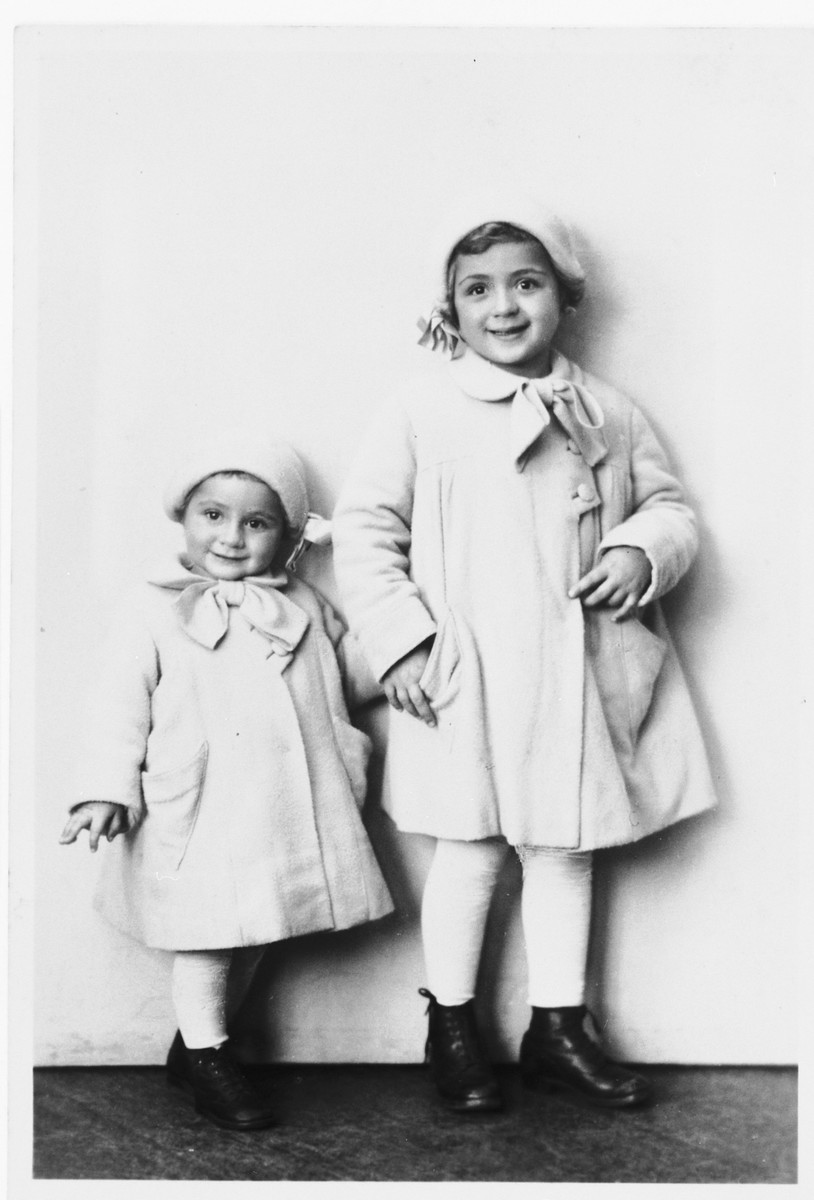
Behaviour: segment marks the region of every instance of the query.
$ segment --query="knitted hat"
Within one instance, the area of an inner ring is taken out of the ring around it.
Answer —
[[[480,226],[490,222],[508,223],[532,235],[544,246],[557,272],[569,287],[571,303],[576,306],[582,298],[585,284],[585,274],[575,252],[571,231],[564,221],[533,198],[515,195],[510,191],[508,195],[500,196],[490,192],[483,196],[462,197],[454,203],[440,221],[434,245],[435,270],[441,269],[441,300],[446,301],[447,273],[449,258],[456,244],[469,233]]]
[[[174,474],[165,491],[163,499],[164,509],[172,521],[183,521],[189,495],[205,478],[220,472],[239,471],[251,474],[263,482],[279,496],[292,535],[298,537],[302,534],[308,514],[308,497],[302,461],[292,447],[285,442],[260,437],[256,428],[233,428],[222,431],[191,448],[183,464]]]

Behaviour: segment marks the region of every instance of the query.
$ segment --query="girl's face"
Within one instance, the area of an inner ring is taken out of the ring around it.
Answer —
[[[460,333],[467,344],[484,358],[515,374],[538,377],[549,373],[551,343],[560,321],[562,308],[559,285],[547,254],[539,243],[497,243],[478,255],[459,255],[454,266],[454,301]]]
[[[279,497],[264,483],[252,477],[215,474],[202,481],[189,497],[183,521],[187,555],[191,569],[215,579],[235,581],[253,575],[261,575],[268,570],[285,534],[286,528],[284,512]]]

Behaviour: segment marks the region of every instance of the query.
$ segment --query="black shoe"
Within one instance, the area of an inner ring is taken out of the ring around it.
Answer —
[[[609,1059],[599,1044],[588,1035],[584,1020],[590,1015],[585,1005],[560,1008],[533,1008],[530,1026],[521,1043],[520,1058],[521,1077],[526,1085],[544,1090],[566,1089],[596,1106],[626,1108],[646,1104],[652,1097],[652,1089],[648,1080]]]
[[[248,1131],[266,1128],[276,1123],[275,1117],[252,1086],[233,1054],[227,1041],[217,1047],[190,1050],[185,1045],[179,1031],[176,1035],[169,1052],[166,1066],[169,1083],[182,1089],[194,1099],[196,1111],[220,1127]]]
[[[474,1113],[500,1111],[503,1107],[503,1101],[493,1072],[479,1042],[472,1001],[456,1006],[442,1006],[427,989],[421,988],[418,993],[428,999],[429,1028],[425,1060],[430,1067],[437,1089],[446,1106],[456,1112]]]

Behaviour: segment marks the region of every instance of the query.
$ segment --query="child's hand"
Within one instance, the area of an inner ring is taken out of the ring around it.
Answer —
[[[428,641],[423,643],[400,660],[384,675],[381,682],[388,701],[397,711],[404,711],[421,720],[431,727],[436,726],[436,719],[428,700],[419,684],[420,679],[426,667],[432,642]]]
[[[118,834],[126,832],[128,825],[126,807],[116,803],[100,801],[90,801],[83,804],[73,811],[59,839],[60,844],[69,844],[74,842],[82,829],[87,828],[89,833],[89,847],[92,852],[96,852],[100,838],[104,835],[110,843]]]
[[[583,604],[589,607],[604,605],[618,609],[611,619],[616,622],[624,620],[634,615],[639,601],[649,586],[653,570],[644,551],[636,547],[620,546],[605,551],[598,565],[582,577],[568,593],[571,598],[582,597]]]

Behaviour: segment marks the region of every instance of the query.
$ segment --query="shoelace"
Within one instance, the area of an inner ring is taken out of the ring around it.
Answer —
[[[461,1069],[471,1066],[482,1066],[484,1059],[483,1052],[477,1041],[475,1033],[463,1013],[452,1008],[441,1006],[427,989],[421,988],[418,993],[428,999],[426,1014],[430,1015],[435,1005],[435,1021],[444,1024],[446,1033],[451,1043],[451,1050],[463,1052],[467,1060]],[[433,1040],[429,1037],[428,1046]]]
[[[227,1100],[255,1099],[252,1087],[235,1063],[223,1056],[213,1061],[210,1068],[211,1074],[222,1088]]]

